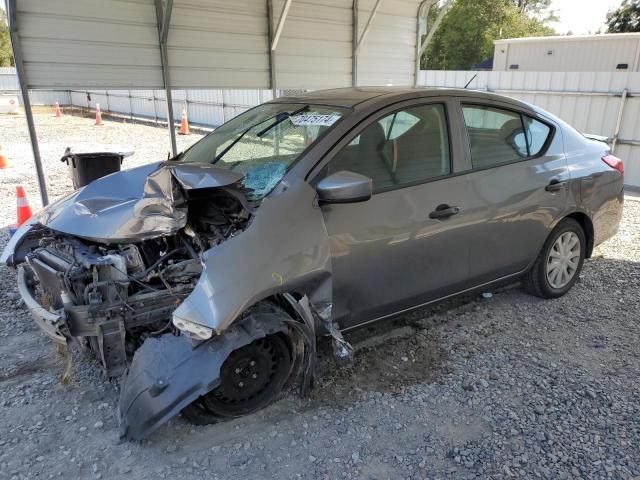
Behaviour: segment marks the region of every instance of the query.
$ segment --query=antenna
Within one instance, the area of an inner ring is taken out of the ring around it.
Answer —
[[[478,73],[477,73],[465,84],[464,88],[465,90],[476,77],[477,77]]]

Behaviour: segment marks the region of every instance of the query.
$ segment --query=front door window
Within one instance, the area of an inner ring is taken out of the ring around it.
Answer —
[[[430,104],[410,108],[388,115],[369,125],[347,146],[335,156],[329,164],[327,175],[342,170],[356,172],[373,179],[374,193],[421,182],[451,173],[448,136],[444,106],[440,104]]]

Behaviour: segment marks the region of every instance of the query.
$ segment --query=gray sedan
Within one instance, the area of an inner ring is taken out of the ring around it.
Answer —
[[[211,423],[252,412],[269,404],[287,384],[298,382],[303,395],[313,386],[317,336],[330,336],[338,362],[349,363],[353,351],[341,332],[459,294],[489,287],[509,279],[521,279],[526,292],[548,299],[564,295],[574,284],[593,248],[616,233],[623,207],[623,166],[604,143],[584,136],[558,118],[534,106],[496,95],[466,90],[359,88],[322,91],[266,103],[241,114],[174,158],[101,178],[43,210],[14,234],[1,259],[17,269],[20,293],[41,329],[56,342],[78,344],[94,353],[109,376],[124,375],[118,411],[123,437],[142,439],[179,412],[196,423]]]

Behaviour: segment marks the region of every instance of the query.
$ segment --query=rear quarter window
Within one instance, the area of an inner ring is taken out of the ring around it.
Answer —
[[[539,121],[525,115],[523,117],[529,152],[529,156],[535,156],[539,154],[545,145],[550,134],[551,130],[549,126]]]

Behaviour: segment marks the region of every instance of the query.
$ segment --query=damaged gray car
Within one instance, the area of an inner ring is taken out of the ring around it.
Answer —
[[[74,343],[95,354],[108,376],[123,376],[118,412],[122,436],[141,440],[178,413],[201,425],[252,413],[273,401],[286,385],[297,382],[303,395],[313,386],[317,336],[330,336],[337,360],[348,363],[353,351],[340,332],[465,292],[489,288],[493,283],[520,278],[527,292],[546,298],[560,297],[571,288],[594,247],[616,233],[623,206],[623,166],[603,142],[585,137],[557,118],[537,107],[496,95],[464,90],[364,88],[321,91],[265,103],[238,116],[169,161],[151,164],[103,177],[42,210],[16,232],[4,251],[1,261],[18,269],[19,293],[41,329],[57,343]]]

